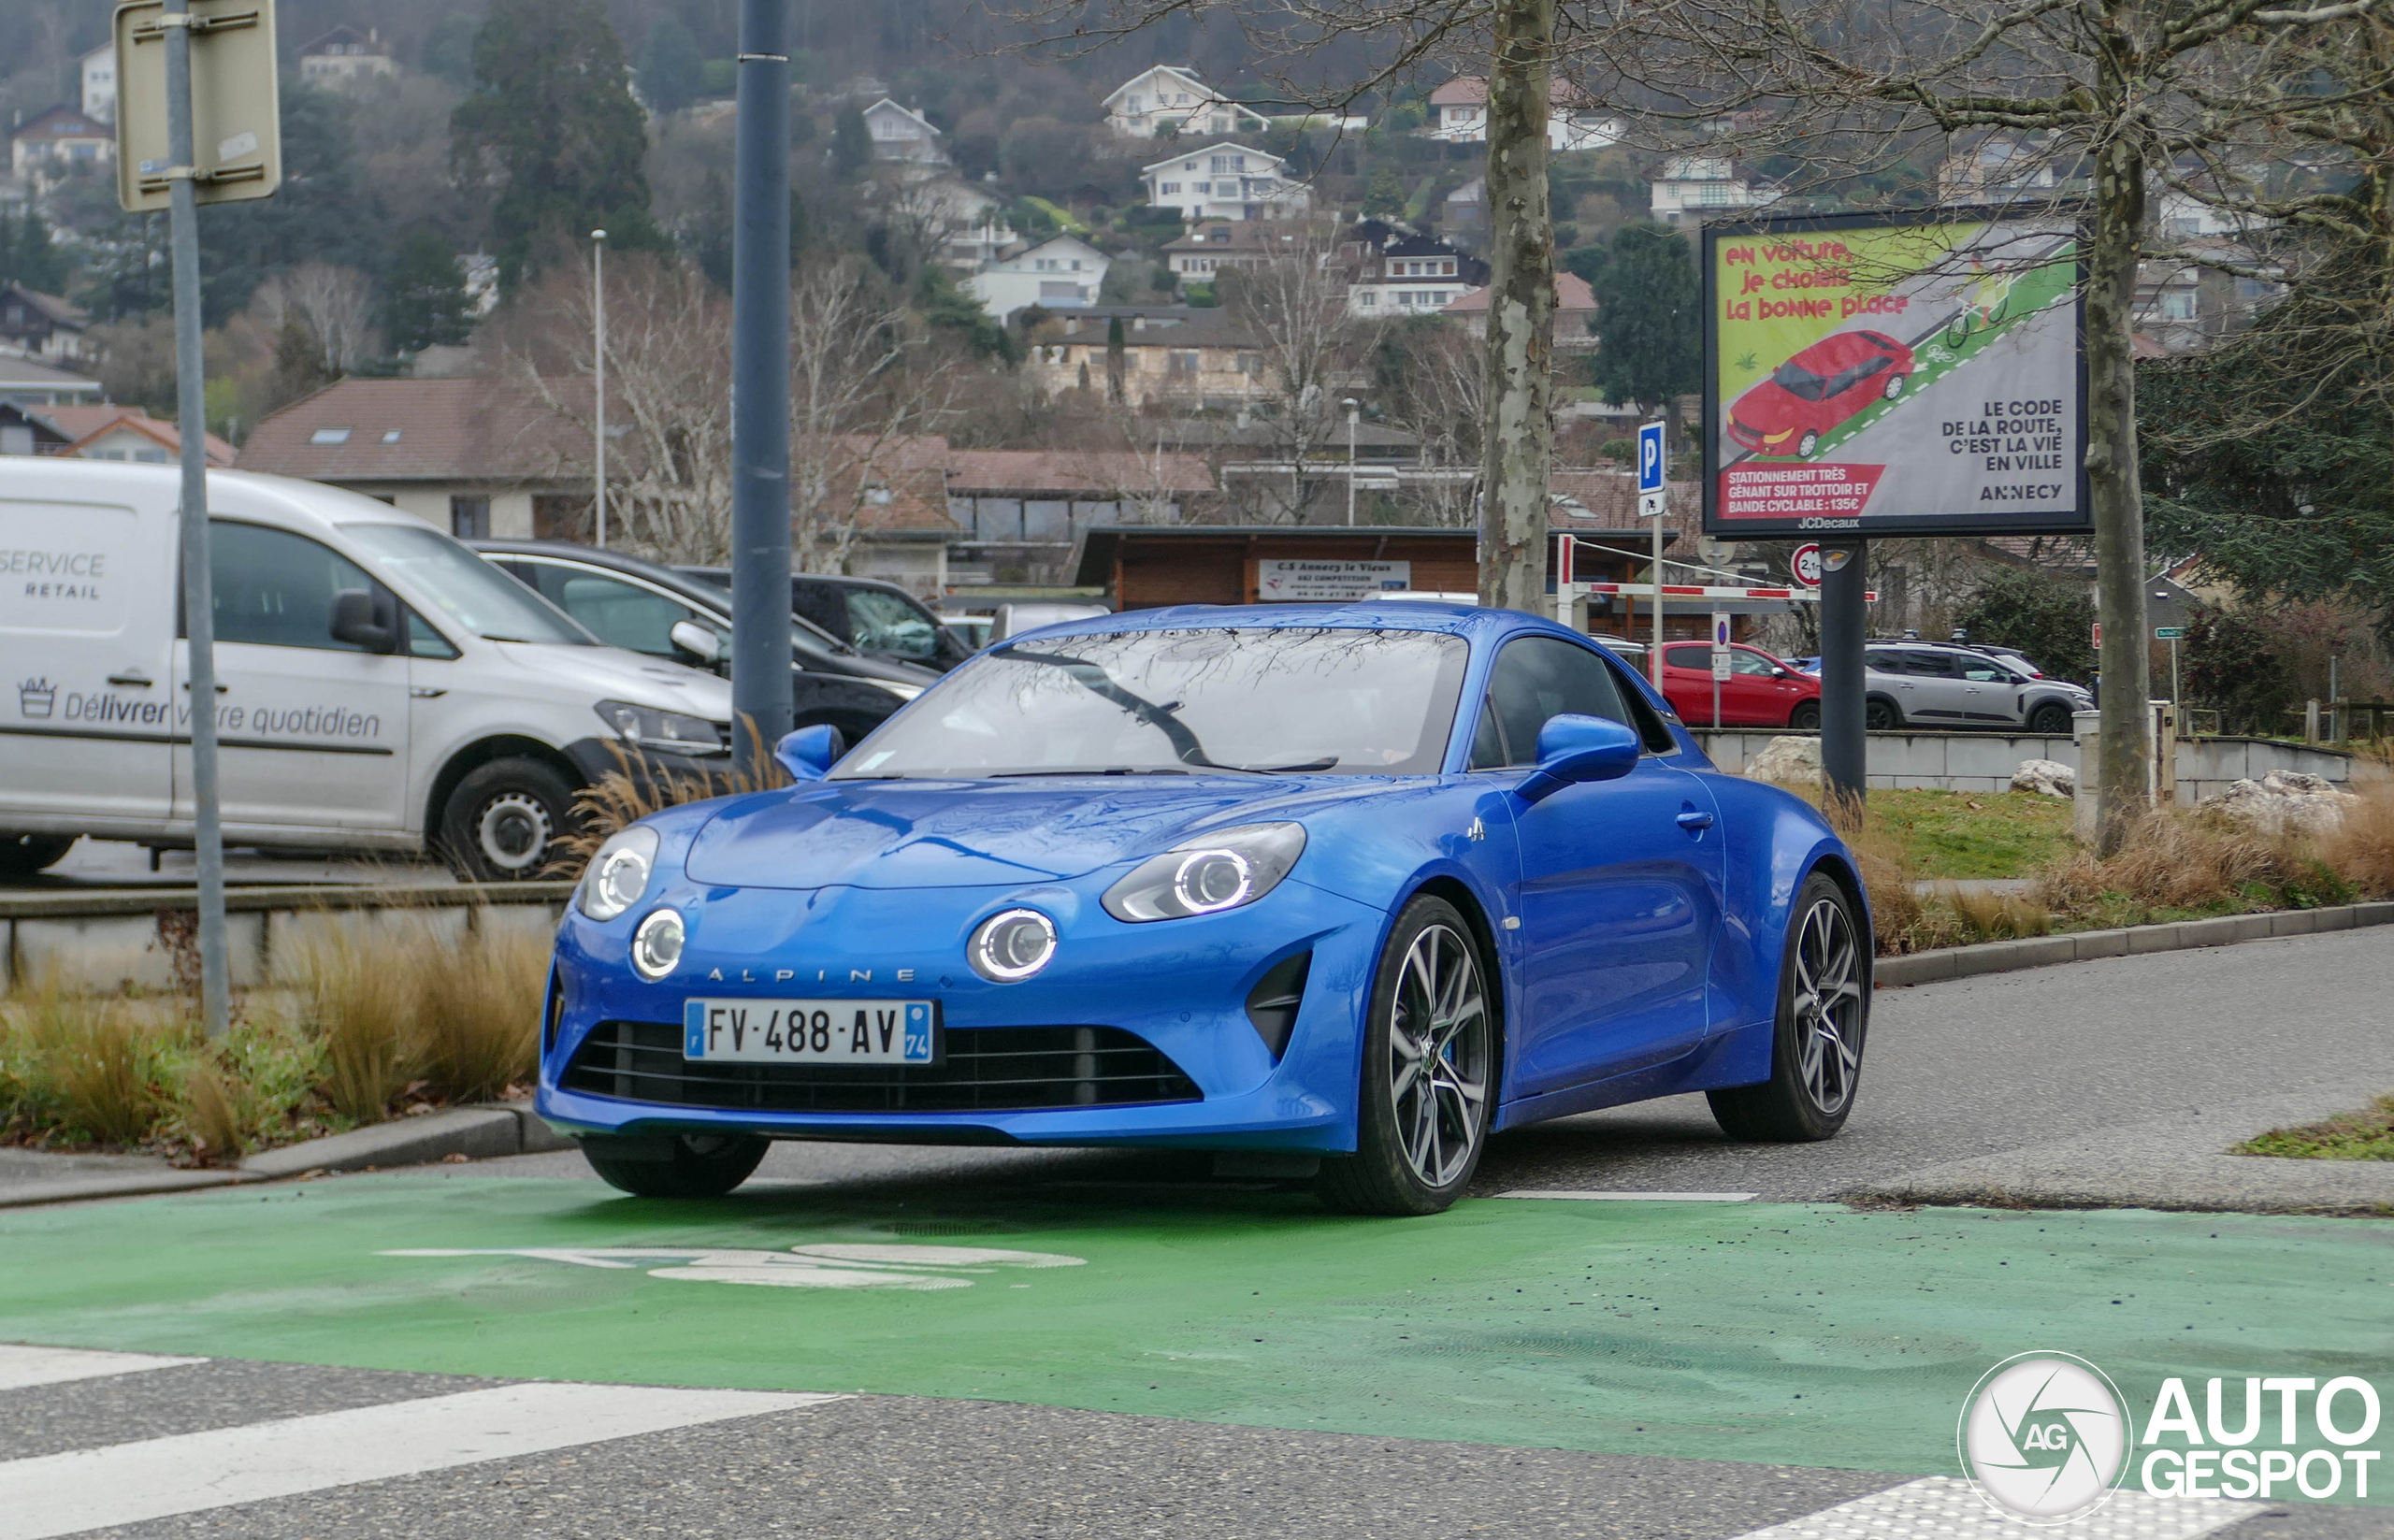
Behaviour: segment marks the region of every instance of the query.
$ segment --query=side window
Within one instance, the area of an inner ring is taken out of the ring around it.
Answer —
[[[1602,716],[1635,727],[1641,726],[1625,704],[1621,688],[1602,658],[1573,643],[1552,637],[1526,637],[1508,642],[1498,655],[1492,676],[1478,739],[1475,739],[1474,768],[1481,768],[1481,744],[1493,729],[1503,748],[1503,766],[1526,766],[1536,764],[1537,734],[1549,718],[1563,713]]]
[[[409,609],[405,617],[408,652],[411,656],[437,659],[454,659],[461,655],[456,648],[418,614]]]
[[[353,652],[362,650],[333,639],[329,631],[334,595],[346,589],[374,590],[378,585],[362,569],[318,541],[282,530],[227,521],[211,521],[209,543],[215,640],[222,641]]]
[[[554,597],[561,608],[609,644],[651,655],[673,658],[677,652],[670,635],[672,625],[697,617],[687,606],[627,582],[585,572],[548,569],[560,574]],[[550,583],[544,572],[541,585],[545,593]]]
[[[853,589],[847,593],[847,611],[851,627],[848,640],[860,651],[912,659],[932,659],[938,655],[938,637],[935,626],[899,596],[870,589]]]
[[[1667,647],[1665,652],[1666,666],[1673,669],[1709,670],[1710,666],[1709,646],[1681,645]]]
[[[1946,655],[1923,651],[1911,651],[1903,655],[1906,674],[1918,677],[1941,678],[1954,678],[1956,674],[1954,659]]]
[[[1887,673],[1899,673],[1903,671],[1903,666],[1899,655],[1890,650],[1875,649],[1865,651],[1866,669]]]
[[[793,585],[794,612],[825,630],[841,641],[853,642],[848,610],[844,602],[843,589],[835,585],[801,581]]]
[[[1741,649],[1732,649],[1732,670],[1737,674],[1767,677],[1773,674],[1776,665],[1761,654]]]

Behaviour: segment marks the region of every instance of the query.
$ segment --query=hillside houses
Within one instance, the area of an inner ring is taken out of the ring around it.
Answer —
[[[1267,117],[1214,91],[1189,66],[1157,65],[1125,81],[1103,98],[1107,126],[1120,136],[1147,138],[1182,135],[1228,136],[1258,132],[1271,126]]]
[[[861,110],[874,159],[921,165],[945,164],[949,159],[942,145],[943,132],[917,111],[903,107],[886,95]]]
[[[1140,177],[1149,205],[1177,209],[1187,223],[1290,218],[1311,208],[1311,188],[1286,179],[1284,157],[1230,141],[1219,141],[1142,166]]]
[[[1651,180],[1651,214],[1657,222],[1700,223],[1704,219],[1740,210],[1766,208],[1781,196],[1778,189],[1756,178],[1728,155],[1686,153],[1666,157]]]
[[[1076,236],[1059,236],[1008,256],[986,262],[960,285],[1000,321],[1009,321],[1017,311],[1033,305],[1051,310],[1074,309],[1096,303],[1112,259]]]
[[[1550,82],[1548,136],[1550,150],[1555,152],[1605,149],[1619,141],[1623,131],[1618,120],[1582,104],[1574,86],[1558,78]],[[1427,137],[1451,143],[1486,143],[1488,81],[1480,77],[1457,77],[1437,87],[1428,98],[1432,120],[1422,131]]]

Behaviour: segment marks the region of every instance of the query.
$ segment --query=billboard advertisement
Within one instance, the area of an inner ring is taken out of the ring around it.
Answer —
[[[1763,221],[1707,227],[1702,239],[1705,295],[1704,527],[1720,539],[2067,531],[2090,527],[2085,481],[2080,230],[2067,214],[1944,210]]]

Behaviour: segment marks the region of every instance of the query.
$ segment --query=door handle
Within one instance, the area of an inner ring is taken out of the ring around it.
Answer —
[[[1691,832],[1697,832],[1711,827],[1715,820],[1711,813],[1690,809],[1679,813],[1676,820],[1679,826]]]
[[[153,681],[146,675],[130,670],[107,676],[107,683],[113,686],[149,688],[153,684]]]
[[[229,692],[229,685],[221,683],[214,685],[214,693],[221,695]],[[181,687],[188,692],[192,687],[190,682],[185,682]]]

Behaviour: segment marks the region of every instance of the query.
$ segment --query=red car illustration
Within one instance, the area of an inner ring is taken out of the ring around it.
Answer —
[[[1914,354],[1908,345],[1873,330],[1835,333],[1799,353],[1732,403],[1727,435],[1736,442],[1764,456],[1810,457],[1823,434],[1847,421],[1875,400],[1894,400],[1901,395],[1914,367]]]

